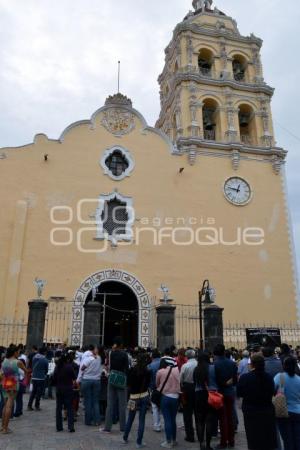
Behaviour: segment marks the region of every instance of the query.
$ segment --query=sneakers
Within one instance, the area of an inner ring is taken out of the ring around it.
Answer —
[[[34,411],[33,407],[29,406],[27,407],[27,411]]]
[[[104,428],[100,428],[99,431],[100,433],[109,434],[112,432],[108,430],[107,430]]]
[[[166,448],[173,448],[173,444],[170,442],[166,441],[162,443],[161,446],[161,447]]]
[[[136,444],[136,448],[138,449],[147,447],[146,446],[146,444],[144,443],[140,444]]]
[[[153,427],[153,431],[156,432],[161,432],[161,427]]]

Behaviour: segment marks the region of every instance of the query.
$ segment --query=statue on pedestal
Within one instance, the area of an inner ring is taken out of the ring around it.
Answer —
[[[42,295],[44,288],[47,283],[47,281],[45,280],[39,279],[37,276],[34,281],[34,283],[37,289],[37,296],[40,301],[42,299]]]

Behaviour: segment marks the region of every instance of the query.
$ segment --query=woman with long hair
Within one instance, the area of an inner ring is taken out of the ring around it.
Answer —
[[[277,374],[274,379],[276,390],[282,388],[287,401],[287,406],[289,417],[287,418],[278,418],[277,421],[282,439],[284,443],[284,450],[296,450],[300,449],[300,377],[296,374],[297,368],[297,362],[295,358],[289,355],[283,362],[284,373]]]
[[[263,356],[259,354],[254,354],[251,359],[251,371],[241,376],[237,386],[237,396],[243,398],[242,408],[244,419],[248,448],[252,450],[274,450],[278,448],[275,413],[275,410],[272,401],[275,391],[275,385],[273,379],[269,374],[265,372],[265,364]]]
[[[64,406],[67,411],[68,426],[69,432],[75,432],[74,426],[73,397],[73,385],[76,379],[76,375],[73,368],[72,363],[72,358],[68,355],[62,355],[57,362],[56,367],[54,371],[53,378],[54,383],[56,387],[56,429],[58,432],[63,431],[63,420],[62,413]]]
[[[132,368],[129,371],[127,379],[127,385],[129,389],[129,399],[128,406],[129,412],[124,434],[123,439],[124,443],[128,443],[128,437],[135,419],[137,410],[139,410],[139,421],[136,448],[142,448],[146,445],[143,444],[143,438],[145,426],[145,418],[150,399],[149,396],[149,389],[151,378],[151,374],[148,368],[149,359],[147,353],[139,353],[137,356],[136,365]]]
[[[8,427],[10,418],[11,418],[14,404],[19,388],[19,369],[21,369],[24,373],[28,373],[22,361],[18,360],[19,352],[16,346],[11,345],[8,349],[6,353],[6,357],[3,362],[1,368],[3,376],[2,381],[2,388],[4,400],[4,407],[2,413],[2,426],[1,433],[6,434],[11,433],[11,431]]]
[[[198,357],[198,364],[194,371],[195,396],[196,424],[197,434],[201,449],[212,450],[211,443],[213,433],[217,419],[217,411],[208,405],[208,391],[216,391],[218,390],[215,373],[215,368],[213,364],[210,364],[210,358],[208,353],[204,352],[199,352]],[[206,434],[206,446],[204,443],[204,438]]]

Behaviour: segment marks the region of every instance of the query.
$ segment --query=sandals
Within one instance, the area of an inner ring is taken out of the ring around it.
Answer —
[[[13,431],[8,428],[7,430],[1,429],[0,432],[2,434],[11,434],[12,432]]]

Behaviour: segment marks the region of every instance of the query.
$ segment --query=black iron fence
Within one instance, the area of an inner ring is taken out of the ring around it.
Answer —
[[[72,309],[73,301],[49,299],[46,315],[44,339],[44,343],[63,343],[70,344],[70,333],[72,322]],[[266,324],[260,323],[224,323],[224,343],[227,348],[234,347],[240,349],[246,348],[247,343],[246,328],[276,327],[280,329],[281,341],[293,346],[300,345],[300,325],[281,323],[277,324],[271,323]],[[198,347],[200,340],[199,313],[198,305],[173,305],[176,306],[175,317],[175,344],[177,348],[184,347]],[[11,320],[4,318],[0,320],[0,346],[6,347],[11,343],[26,343],[27,327],[27,319]],[[156,330],[157,317],[155,307],[153,307],[151,311],[149,344],[154,347],[157,341],[157,328]]]
[[[272,327],[280,329],[281,341],[294,347],[300,344],[300,325],[283,323],[276,324],[274,323],[224,323],[224,333],[223,331],[224,344],[227,348],[234,347],[238,349],[244,349],[247,345],[246,328],[259,328]],[[175,343],[178,348],[183,347],[195,347],[199,346],[200,338],[199,313],[199,309],[198,305],[180,305],[176,305],[175,320]]]
[[[72,315],[72,311],[73,301],[51,299],[47,301],[48,307],[46,313],[44,340],[45,343],[54,344],[63,343],[70,344],[70,335]]]
[[[27,319],[22,319],[17,321],[4,318],[0,320],[0,346],[7,347],[12,343],[17,344],[26,344],[27,326]]]

